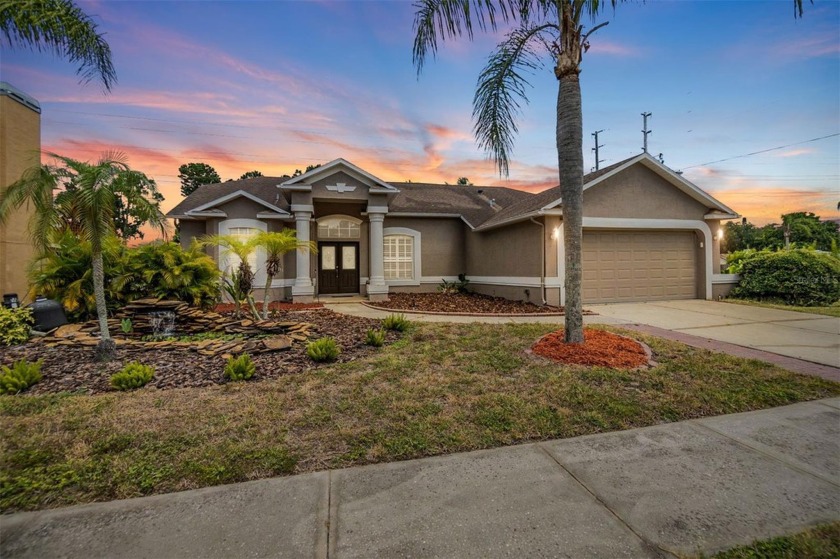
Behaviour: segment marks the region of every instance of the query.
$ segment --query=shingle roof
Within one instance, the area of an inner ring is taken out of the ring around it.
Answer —
[[[459,215],[472,227],[489,227],[513,220],[537,211],[561,197],[559,185],[536,194],[504,187],[447,185],[407,182],[389,183],[400,191],[389,203],[389,213],[403,213]],[[170,216],[183,215],[187,212],[237,191],[242,190],[278,207],[289,210],[288,201],[280,193],[278,185],[290,177],[260,177],[202,186],[190,195],[169,212]],[[629,158],[584,176],[584,184],[596,179],[626,163],[633,158]]]
[[[268,203],[286,210],[290,209],[288,203],[282,195],[277,186],[290,177],[284,176],[282,177],[258,177],[201,186],[168,212],[169,216],[183,215],[187,212],[230,194],[241,190],[253,195]]]
[[[423,183],[390,183],[400,191],[389,204],[389,213],[411,213],[456,214],[461,215],[473,228],[494,216],[504,208],[524,198],[531,197],[530,193],[502,187],[486,187],[442,185]]]

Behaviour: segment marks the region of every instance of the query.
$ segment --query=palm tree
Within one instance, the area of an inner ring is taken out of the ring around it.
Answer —
[[[514,27],[491,55],[479,76],[473,103],[474,132],[477,142],[495,160],[502,175],[508,176],[510,155],[518,129],[516,122],[522,101],[527,102],[526,88],[529,84],[526,74],[544,68],[543,57],[550,58],[552,71],[559,83],[556,111],[556,141],[563,214],[565,261],[565,342],[583,343],[583,322],[581,292],[582,198],[583,175],[582,134],[582,108],[579,76],[582,57],[589,47],[589,36],[609,22],[595,23],[606,6],[615,7],[620,0],[418,0],[415,5],[413,60],[419,75],[429,54],[436,55],[439,41],[458,38],[465,34],[472,40],[475,25],[482,31],[496,31],[501,24],[513,23]],[[794,0],[795,16],[802,17],[803,0]],[[592,27],[587,30],[582,22],[586,19],[592,22]]]
[[[235,268],[228,267],[225,271],[230,277],[223,277],[223,288],[233,301],[235,309],[235,318],[241,318],[241,303],[244,299],[249,305],[255,319],[259,319],[259,314],[256,310],[251,295],[253,285],[254,273],[249,262],[249,258],[257,248],[253,237],[243,237],[235,235],[228,235],[217,234],[202,236],[198,241],[200,247],[217,246],[224,250],[225,255],[233,255],[240,261]]]
[[[36,245],[46,250],[56,232],[67,231],[68,227],[60,217],[71,207],[78,220],[74,225],[75,232],[82,240],[90,243],[91,250],[94,294],[101,335],[97,350],[97,360],[109,360],[114,356],[115,346],[108,329],[103,264],[103,245],[114,232],[115,198],[124,195],[142,219],[165,234],[165,218],[157,206],[137,193],[136,189],[124,189],[123,185],[149,179],[144,175],[129,168],[123,155],[116,153],[106,154],[94,164],[51,153],[47,155],[57,161],[58,165],[40,165],[25,172],[22,178],[0,193],[0,224],[4,223],[12,211],[30,201],[36,210],[29,228]],[[61,190],[65,184],[74,184],[74,190]]]
[[[96,78],[100,79],[106,91],[110,91],[116,80],[116,73],[111,60],[111,49],[101,33],[97,33],[97,24],[70,0],[0,0],[0,31],[10,46],[50,51],[80,64],[77,73],[85,84]]]
[[[254,245],[263,249],[266,256],[266,279],[262,309],[263,313],[263,319],[268,319],[269,291],[273,278],[280,274],[282,267],[282,258],[285,254],[294,250],[317,252],[317,243],[310,241],[302,241],[297,239],[295,230],[285,229],[279,232],[259,232],[252,240]]]

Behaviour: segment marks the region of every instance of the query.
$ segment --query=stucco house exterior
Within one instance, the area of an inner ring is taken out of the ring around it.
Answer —
[[[305,302],[328,296],[357,293],[375,302],[397,291],[435,291],[442,280],[453,281],[463,272],[475,292],[555,306],[564,304],[563,208],[559,186],[536,194],[506,188],[386,182],[341,158],[296,177],[261,177],[202,186],[169,212],[168,217],[179,220],[182,245],[206,234],[250,235],[257,231],[296,230],[298,239],[317,241],[318,254],[297,251],[286,255],[281,276],[273,280],[271,298]],[[583,298],[585,303],[701,298],[709,300],[727,292],[732,279],[718,273],[721,220],[738,218],[737,213],[647,154],[641,154],[590,174],[584,178]],[[264,286],[264,256],[255,254],[252,264],[257,273],[255,286]],[[222,269],[236,263],[216,247],[209,249]]]

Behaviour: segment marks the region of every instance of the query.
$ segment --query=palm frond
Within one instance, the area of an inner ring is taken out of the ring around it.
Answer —
[[[0,0],[0,32],[11,47],[31,48],[40,51],[50,51],[75,63],[79,63],[77,73],[85,84],[98,78],[106,91],[110,91],[118,78],[111,59],[111,50],[103,35],[97,31],[97,24],[70,0]]]
[[[486,65],[479,76],[473,103],[474,133],[478,143],[496,162],[500,173],[506,176],[509,172],[509,160],[518,128],[516,121],[522,102],[527,103],[526,86],[530,85],[525,74],[543,67],[538,52],[533,46],[542,44],[539,38],[542,33],[558,30],[556,25],[548,23],[528,28],[518,28],[508,34],[506,38],[490,56]]]
[[[474,34],[474,24],[481,30],[496,30],[498,25],[516,18],[522,9],[527,9],[530,0],[420,0],[414,3],[415,15],[413,26],[415,37],[413,48],[413,60],[419,75],[428,55],[435,56],[438,48],[438,41],[457,38],[465,34],[471,40]]]

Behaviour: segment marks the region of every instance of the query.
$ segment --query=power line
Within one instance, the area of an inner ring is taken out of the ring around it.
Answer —
[[[776,147],[761,150],[745,154],[733,156],[718,160],[700,164],[698,164],[682,168],[683,171],[690,168],[700,167],[736,159],[774,151],[821,140],[833,137],[840,136],[840,132],[831,134],[807,140]]]

